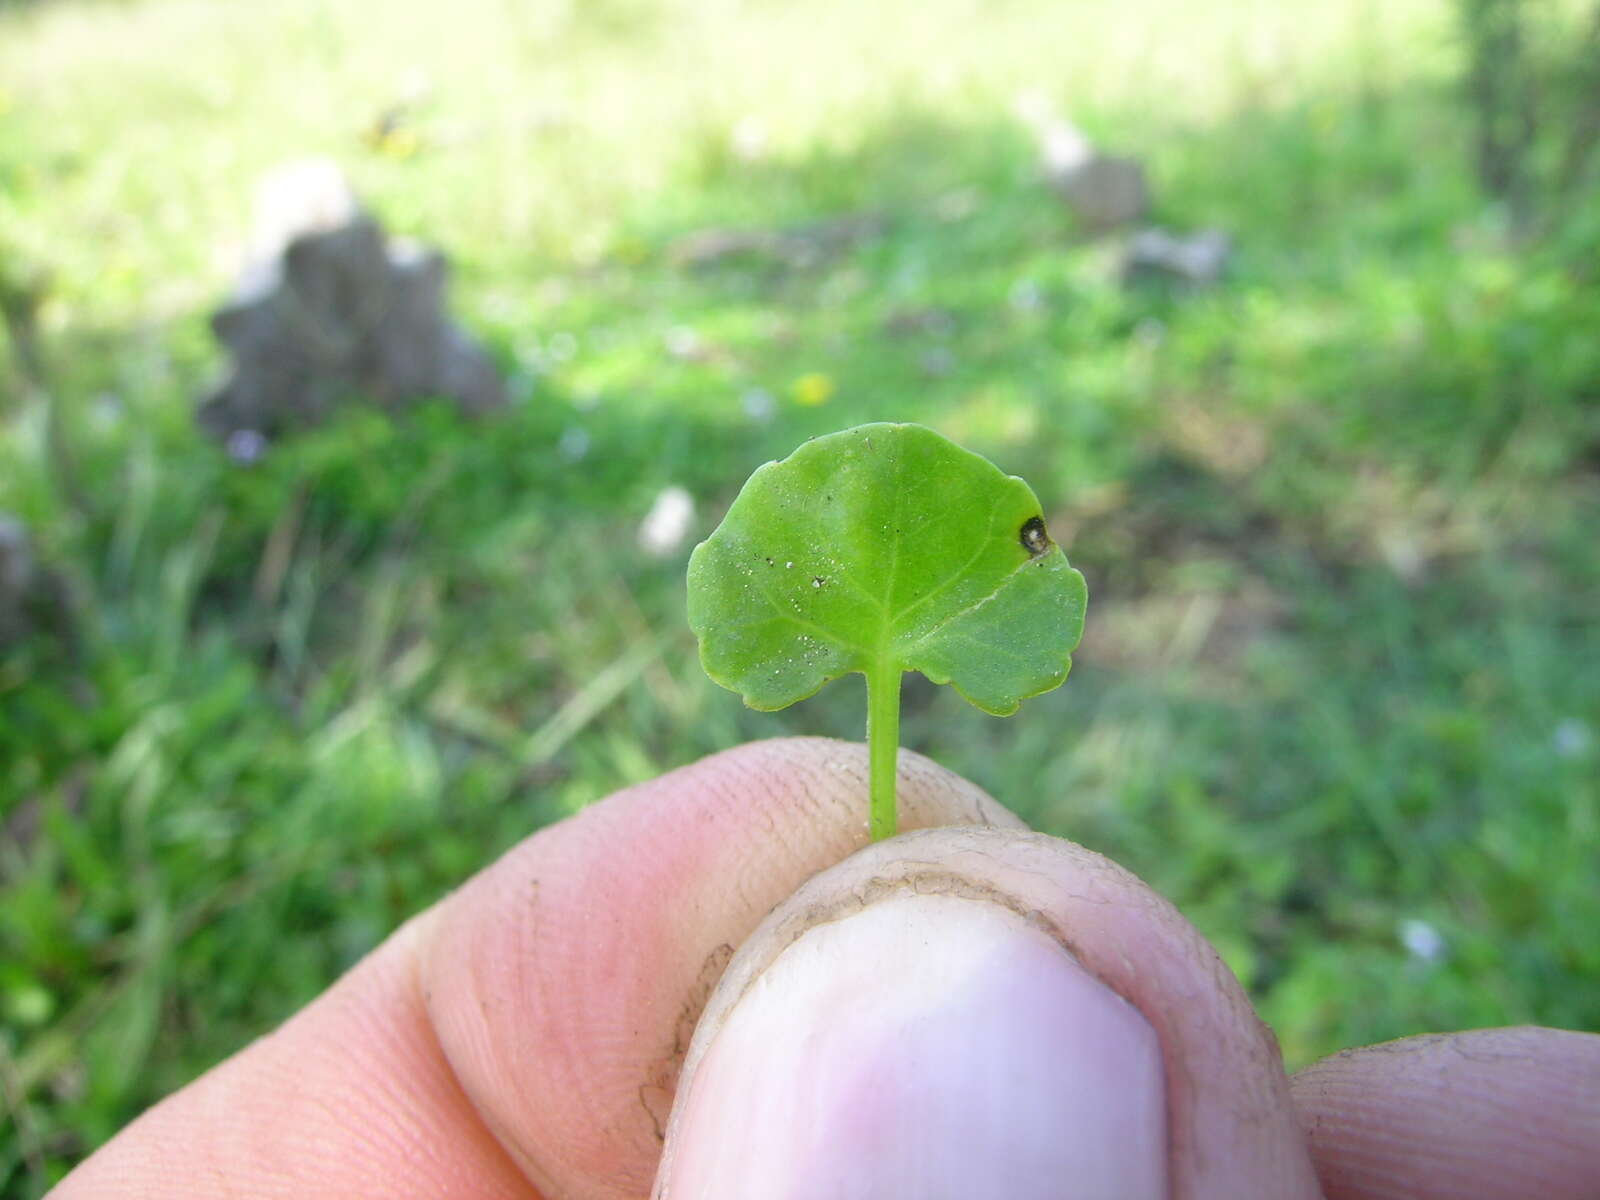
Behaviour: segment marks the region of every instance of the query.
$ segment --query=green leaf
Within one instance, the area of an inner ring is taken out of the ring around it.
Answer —
[[[708,675],[759,710],[777,710],[814,693],[828,680],[859,670],[872,680],[911,669],[954,687],[975,706],[998,716],[1013,713],[1022,699],[1050,690],[1065,681],[1083,626],[1086,593],[1083,579],[1045,532],[1039,502],[1027,484],[930,430],[916,425],[870,424],[807,442],[784,461],[765,464],[751,476],[717,530],[693,552],[688,569],[688,616]]]

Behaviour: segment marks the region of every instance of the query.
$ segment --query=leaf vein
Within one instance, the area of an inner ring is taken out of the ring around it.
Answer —
[[[941,594],[962,580],[988,547],[993,532],[994,522],[1004,497],[996,497],[989,515],[985,532],[974,551],[964,563],[943,582],[891,617],[891,624],[897,626],[903,623],[907,615],[935,599]],[[1004,586],[1004,581],[999,586]]]
[[[992,591],[984,595],[970,605],[947,616],[906,646],[904,651],[908,653],[923,645],[953,622],[979,610],[993,601],[1014,582],[1022,571],[1034,565],[1035,560],[1030,559],[1020,564],[1003,578]],[[974,641],[970,635],[963,635]]]
[[[809,632],[833,645],[843,650],[860,649],[840,640],[839,634],[784,610],[779,601],[756,582],[754,576],[749,576],[750,587],[772,608],[775,619],[786,622]],[[758,622],[751,621],[741,624],[753,624]]]

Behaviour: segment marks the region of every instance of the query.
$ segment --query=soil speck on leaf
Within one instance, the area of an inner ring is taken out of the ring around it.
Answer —
[[[1031,518],[1022,525],[1019,534],[1021,544],[1035,557],[1042,555],[1049,549],[1051,544],[1042,517],[1036,516]]]

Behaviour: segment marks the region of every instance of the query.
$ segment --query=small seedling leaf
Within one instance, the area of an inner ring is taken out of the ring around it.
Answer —
[[[752,475],[716,531],[693,552],[688,569],[689,617],[707,674],[758,710],[777,710],[815,693],[826,681],[857,670],[874,680],[911,669],[953,686],[976,707],[998,716],[1013,713],[1021,701],[1063,683],[1082,631],[1086,597],[1084,581],[1046,531],[1039,502],[1026,483],[928,429],[910,424],[870,424],[809,441],[783,461],[765,464]]]

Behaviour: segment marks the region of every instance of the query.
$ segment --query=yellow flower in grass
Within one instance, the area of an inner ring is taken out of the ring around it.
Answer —
[[[828,402],[837,390],[835,381],[831,375],[821,372],[809,372],[795,380],[791,389],[792,398],[796,404],[806,407],[816,407]]]
[[[402,127],[388,132],[379,139],[378,146],[380,153],[393,159],[403,161],[414,157],[421,148],[421,139],[415,130]]]

